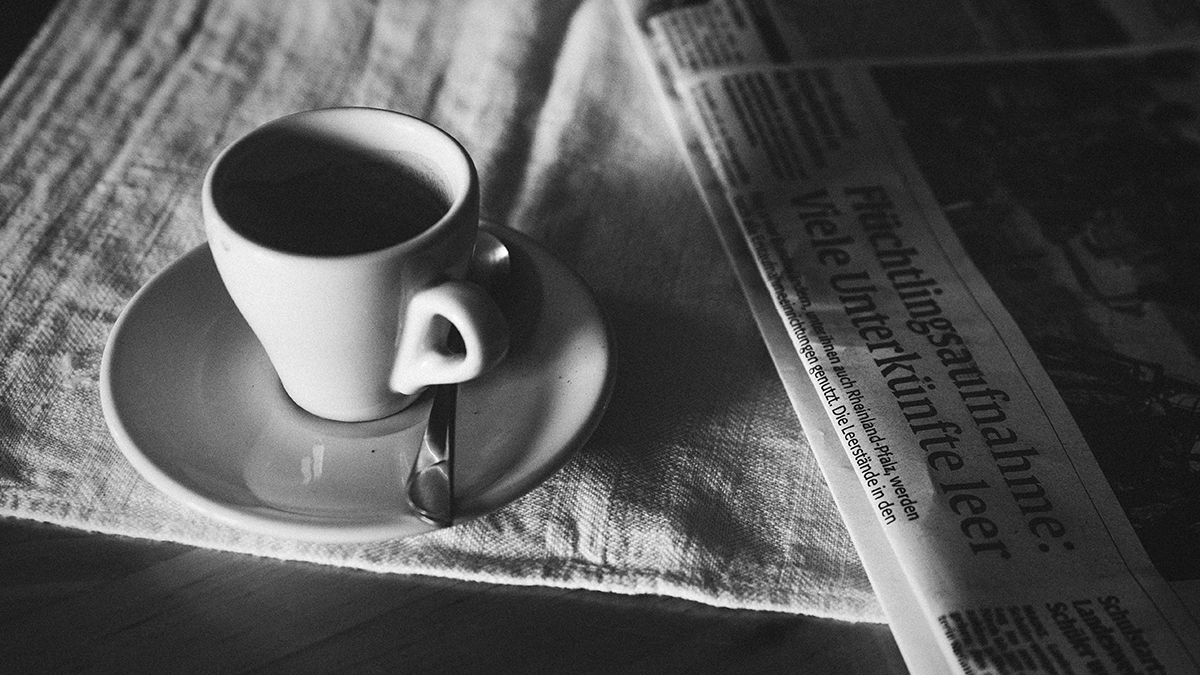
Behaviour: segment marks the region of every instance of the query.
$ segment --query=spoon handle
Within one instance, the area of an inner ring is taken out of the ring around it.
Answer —
[[[417,453],[407,483],[407,494],[409,502],[423,519],[439,527],[448,527],[453,524],[454,512],[453,483],[453,460],[457,388],[456,384],[435,385],[429,420],[421,446]]]
[[[407,480],[406,489],[409,502],[424,520],[439,527],[452,526],[455,513],[453,474],[457,384],[441,384],[434,387],[432,406],[426,431]],[[510,254],[506,245],[493,233],[481,229],[478,235],[466,279],[477,284],[495,299],[507,293],[510,280]],[[458,331],[450,330],[447,347],[458,350],[463,348]]]

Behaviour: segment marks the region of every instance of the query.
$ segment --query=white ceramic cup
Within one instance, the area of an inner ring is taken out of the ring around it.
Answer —
[[[236,306],[262,344],[288,395],[301,408],[326,419],[352,422],[382,418],[405,408],[426,386],[470,380],[502,360],[508,346],[508,328],[496,304],[476,285],[462,281],[472,254],[479,221],[479,179],[469,155],[453,137],[429,123],[400,113],[370,108],[333,108],[301,112],[270,122],[231,144],[212,162],[203,182],[202,209],[210,247],[221,277]],[[453,348],[446,343],[452,325],[462,337],[462,345]]]

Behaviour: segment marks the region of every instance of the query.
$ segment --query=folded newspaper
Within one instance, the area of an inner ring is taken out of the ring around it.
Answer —
[[[1186,37],[1194,25],[1169,28],[1119,3],[1072,3],[1081,30],[1031,28],[1017,4],[986,21],[968,15],[974,31],[928,28],[900,2],[886,15],[846,17],[844,35],[807,32],[804,13],[862,12],[862,5],[728,0],[661,2],[620,1],[620,8],[674,123],[691,170],[910,668],[914,673],[1190,673],[1200,671],[1200,285],[1200,55],[1194,45],[1106,47],[1153,37]],[[923,59],[844,59],[839,46],[856,38],[870,55],[927,54]],[[854,37],[867,19],[896,25]]]

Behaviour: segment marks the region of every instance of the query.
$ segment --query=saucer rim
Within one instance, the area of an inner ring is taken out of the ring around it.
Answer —
[[[110,330],[101,359],[99,385],[102,412],[110,433],[122,454],[138,473],[167,497],[193,510],[246,533],[313,543],[350,544],[403,538],[441,529],[422,520],[414,513],[396,512],[394,517],[359,521],[297,522],[287,511],[269,506],[238,506],[201,493],[168,474],[138,444],[118,409],[114,369],[118,342],[126,335],[126,325],[135,319],[146,297],[192,259],[211,254],[207,241],[187,251],[154,275],[128,301]],[[498,510],[527,494],[561,469],[592,435],[606,412],[614,389],[616,356],[612,328],[594,294],[580,275],[529,236],[510,228],[481,222],[480,229],[490,232],[508,244],[535,249],[570,279],[587,303],[603,341],[597,351],[602,357],[603,374],[596,398],[588,414],[554,453],[514,485],[498,504],[455,518],[455,526]],[[422,405],[423,397],[412,405]]]

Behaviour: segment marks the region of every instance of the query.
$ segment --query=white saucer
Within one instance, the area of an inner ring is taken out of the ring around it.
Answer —
[[[403,488],[423,433],[430,403],[428,395],[403,412],[379,421],[352,424],[327,421],[305,413],[287,398],[264,352],[225,292],[207,245],[201,245],[160,273],[136,294],[113,327],[103,357],[100,380],[104,415],[115,440],[132,465],[156,487],[183,503],[227,523],[249,531],[312,541],[357,542],[408,536],[434,529],[412,511]],[[513,291],[503,305],[513,324],[513,346],[504,363],[482,377],[459,387],[455,473],[456,511],[460,522],[493,511],[529,491],[556,470],[587,439],[601,416],[612,386],[611,340],[597,305],[581,279],[531,240],[507,228],[487,227],[510,247]]]

